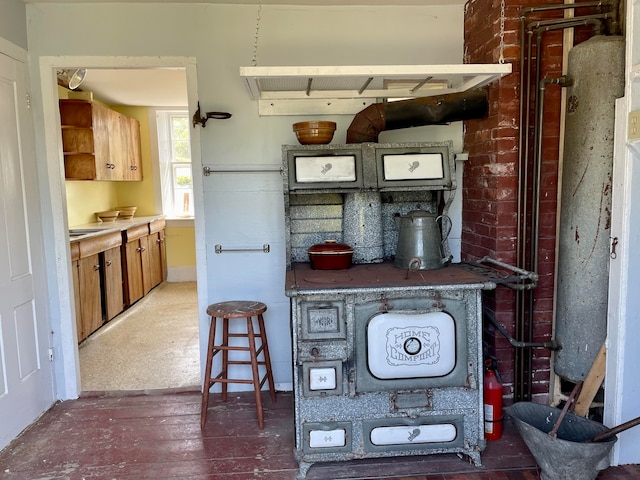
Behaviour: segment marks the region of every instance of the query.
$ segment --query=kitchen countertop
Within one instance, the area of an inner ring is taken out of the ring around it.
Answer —
[[[480,271],[477,267],[467,264],[452,264],[444,268],[433,270],[418,270],[407,273],[407,269],[402,269],[394,267],[392,262],[387,261],[382,263],[354,265],[350,269],[340,270],[313,270],[308,263],[293,263],[291,270],[286,271],[286,284],[285,288],[287,296],[322,294],[370,292],[396,290],[421,290],[454,288],[491,290],[496,288],[498,283],[503,283],[508,278],[501,278],[490,271]]]
[[[117,220],[113,222],[96,222],[75,226],[69,228],[69,238],[70,242],[77,242],[89,238],[117,231],[123,231],[133,227],[150,223],[156,220],[164,219],[164,215],[155,215],[151,216],[145,216],[135,217],[129,220]]]

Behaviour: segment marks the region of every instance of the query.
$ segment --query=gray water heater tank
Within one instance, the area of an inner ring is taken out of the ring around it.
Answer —
[[[624,95],[624,65],[625,43],[622,36],[595,36],[571,49],[568,60],[568,74],[574,83],[566,91],[567,105],[560,213],[555,336],[563,348],[556,354],[554,368],[559,376],[574,383],[585,379],[606,336],[610,247],[612,173],[613,161],[615,100]]]

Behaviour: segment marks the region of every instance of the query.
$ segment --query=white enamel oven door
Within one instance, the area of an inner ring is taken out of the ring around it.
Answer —
[[[358,391],[398,390],[409,390],[440,387],[467,387],[469,370],[468,359],[474,359],[477,354],[476,338],[468,338],[475,333],[468,331],[468,314],[466,301],[458,299],[443,300],[446,306],[442,311],[432,308],[433,299],[423,298],[409,298],[390,301],[394,308],[390,313],[379,313],[379,302],[356,305],[356,374]]]
[[[367,363],[369,370],[374,377],[386,380],[393,379],[422,377],[426,378],[441,377],[451,373],[456,364],[456,332],[454,319],[447,313],[441,311],[422,313],[383,313],[376,315],[369,320],[367,327]]]

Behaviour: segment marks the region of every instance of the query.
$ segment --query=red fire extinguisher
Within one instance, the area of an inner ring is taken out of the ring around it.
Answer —
[[[490,440],[497,440],[501,438],[503,429],[502,400],[503,389],[501,384],[496,375],[497,368],[494,361],[488,359],[484,379],[484,417],[485,439]]]

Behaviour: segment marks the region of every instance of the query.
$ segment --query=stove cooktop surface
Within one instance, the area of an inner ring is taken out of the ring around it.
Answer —
[[[311,268],[309,263],[296,263],[292,265],[292,269],[286,272],[286,291],[307,291],[325,289],[395,288],[410,287],[465,286],[475,288],[494,289],[496,283],[503,283],[509,279],[500,272],[492,269],[487,269],[468,264],[452,264],[442,269],[409,271],[395,267],[392,262],[382,262],[384,263],[355,265],[348,269],[342,270],[315,270]]]

